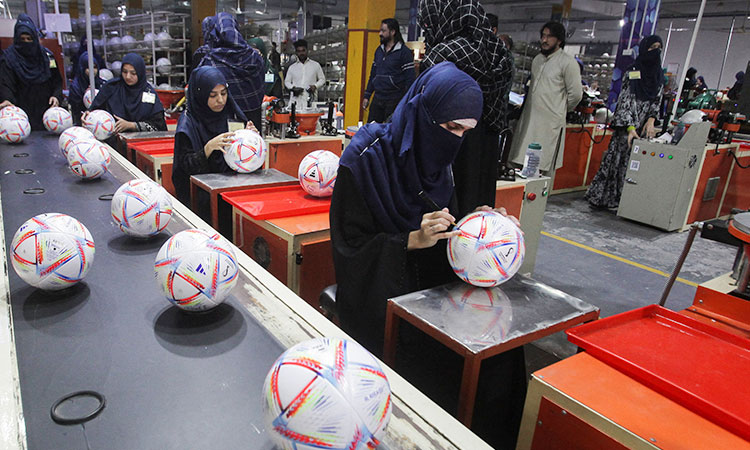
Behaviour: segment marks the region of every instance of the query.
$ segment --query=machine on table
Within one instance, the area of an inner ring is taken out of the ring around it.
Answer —
[[[706,144],[711,124],[700,122],[690,126],[677,145],[655,143],[640,139],[634,140],[618,211],[618,216],[669,231],[684,229],[688,224],[728,215],[732,208],[750,208],[750,178],[736,163],[735,158],[743,165],[750,163],[750,151],[742,150],[740,143],[722,144]]]
[[[233,207],[232,222],[234,243],[240,249],[311,305],[318,309],[320,292],[327,286],[335,284],[335,274],[333,266],[329,218],[330,198],[311,197],[298,184],[284,186],[227,192],[221,194],[222,200]],[[220,221],[220,229],[227,226]]]
[[[495,288],[479,288],[460,282],[408,294],[388,300],[386,312],[386,328],[384,348],[384,361],[394,368],[400,320],[405,320],[463,357],[464,363],[461,386],[459,394],[458,419],[467,426],[471,425],[481,364],[483,360],[576,325],[598,319],[599,313],[598,308],[527,277],[517,275],[505,283]]]
[[[569,340],[586,351],[533,373],[529,387],[518,444],[518,449],[592,448],[660,448],[665,449],[750,448],[750,395],[745,378],[750,366],[750,294],[748,263],[750,252],[750,213],[742,213],[730,221],[729,232],[743,243],[744,268],[732,293],[707,287],[716,284],[713,280],[698,287],[692,306],[678,313],[657,305],[650,305],[568,330]]]
[[[286,349],[311,337],[342,336],[342,332],[240,252],[234,250],[240,270],[237,287],[223,304],[207,314],[187,314],[166,301],[153,279],[155,255],[169,236],[190,228],[211,229],[177,201],[167,230],[151,240],[126,238],[111,222],[110,202],[103,200],[124,182],[145,176],[119,154],[113,154],[108,173],[95,182],[83,183],[72,176],[58,148],[56,135],[33,132],[25,143],[36,149],[25,158],[13,158],[13,152],[0,152],[0,164],[11,172],[0,180],[5,243],[10,242],[19,225],[36,214],[53,211],[71,215],[86,225],[95,237],[96,260],[84,281],[72,289],[52,295],[26,285],[6,261],[4,294],[7,300],[6,319],[13,318],[13,327],[3,327],[0,354],[9,381],[3,384],[4,407],[0,409],[0,420],[4,424],[3,439],[10,449],[35,448],[75,449],[90,448],[124,449],[141,448],[172,448],[271,449],[273,445],[265,429],[262,408],[264,378],[275,360]],[[393,414],[382,443],[383,448],[465,449],[472,450],[490,448],[388,368],[384,366],[392,391]],[[50,408],[59,398],[81,389],[98,391],[107,398],[103,412],[81,427],[60,425],[50,418]],[[42,194],[26,195],[23,191],[32,185],[46,188]],[[35,172],[19,174],[29,167]]]
[[[228,238],[232,237],[231,219],[232,209],[219,195],[224,192],[288,185],[298,185],[298,180],[275,169],[260,169],[252,173],[242,174],[234,172],[228,173],[204,174],[192,175],[190,181],[191,209],[209,223],[215,229]],[[199,198],[202,194],[209,198],[209,211],[199,211]],[[228,219],[224,220],[225,229],[220,229],[220,215]]]

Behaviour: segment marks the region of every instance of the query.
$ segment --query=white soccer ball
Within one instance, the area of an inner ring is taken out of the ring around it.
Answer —
[[[85,128],[77,126],[73,126],[65,130],[60,136],[58,142],[61,152],[67,159],[68,151],[71,146],[76,140],[85,139],[95,139],[94,134]]]
[[[98,75],[102,80],[107,81],[111,80],[114,76],[113,72],[109,69],[104,68],[104,69],[99,70]]]
[[[337,175],[339,163],[339,157],[330,151],[324,150],[317,150],[308,154],[301,162],[298,171],[298,178],[301,185],[304,190],[311,195],[318,197],[326,197],[332,195]]]
[[[67,129],[73,126],[72,116],[69,111],[61,107],[53,107],[44,112],[43,121],[45,127],[48,131],[60,134]]]
[[[74,141],[68,150],[67,156],[69,167],[74,174],[84,179],[90,180],[98,178],[107,172],[110,160],[109,146],[103,143],[93,139],[83,139]]]
[[[136,237],[151,237],[161,232],[169,223],[173,211],[170,196],[162,186],[153,181],[144,179],[136,179],[124,183],[114,194],[111,205],[111,214],[116,223],[125,234]]]
[[[110,47],[110,51],[120,51],[122,47],[122,39],[119,37],[115,36],[115,37],[110,38],[107,42],[108,47]]]
[[[0,112],[0,118],[10,116],[20,116],[26,118],[28,121],[28,116],[26,112],[21,108],[14,105],[10,105],[3,108]]]
[[[91,88],[89,87],[84,94],[83,98],[84,108],[89,109],[99,91],[98,89],[94,89],[93,94]]]
[[[155,40],[155,34],[151,32],[149,32],[144,35],[144,42],[148,44],[150,47],[151,43]]]
[[[19,115],[7,115],[3,117],[0,117],[0,137],[4,142],[16,144],[23,142],[31,133],[30,123],[26,117]]]
[[[195,312],[209,310],[222,303],[236,284],[238,279],[238,267],[235,255],[228,241],[216,232],[209,233],[198,229],[188,229],[173,236],[161,247],[155,261],[155,277],[164,294],[169,301],[182,309]]]
[[[12,265],[19,277],[32,286],[47,290],[59,290],[72,286],[85,277],[94,259],[95,247],[93,237],[85,226],[75,218],[60,213],[47,213],[35,216],[24,223],[15,234],[10,248]]]
[[[117,76],[121,76],[121,72],[122,62],[120,61],[115,61],[110,64],[110,69],[116,77]]]
[[[519,269],[523,262],[525,251],[525,246],[523,233],[510,219],[495,211],[477,211],[466,216],[457,223],[456,229],[460,234],[449,239],[447,250],[449,262],[454,271],[461,279],[470,284],[481,287],[490,287],[499,285],[510,279]]]
[[[106,140],[114,134],[115,123],[115,119],[109,112],[102,110],[94,110],[87,114],[82,121],[83,126],[87,129],[92,132],[95,137],[100,140]]]
[[[171,71],[171,63],[169,59],[164,57],[157,59],[156,68],[158,73],[164,75],[169,74]]]
[[[121,39],[121,48],[125,50],[129,50],[135,47],[136,45],[136,41],[134,37],[130,35],[124,35]]]
[[[267,430],[279,449],[296,450],[321,448],[366,450],[377,447],[389,422],[392,406],[391,392],[387,377],[377,360],[359,344],[353,341],[339,338],[317,338],[300,343],[288,349],[275,361],[266,378],[263,389],[263,408]]]
[[[159,47],[169,47],[172,43],[172,38],[170,34],[166,31],[162,31],[155,36],[155,40],[156,40]]]
[[[225,162],[235,171],[239,173],[251,173],[263,166],[266,156],[267,151],[265,143],[262,137],[257,132],[250,130],[239,130],[234,133],[233,142],[224,155]]]

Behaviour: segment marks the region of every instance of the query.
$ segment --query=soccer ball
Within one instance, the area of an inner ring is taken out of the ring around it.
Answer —
[[[114,76],[113,72],[109,69],[104,68],[99,70],[98,75],[102,80],[107,81],[111,80]]]
[[[72,115],[66,109],[59,107],[51,107],[43,114],[43,122],[46,129],[51,132],[59,134],[73,126]]]
[[[317,150],[310,153],[301,161],[298,172],[298,178],[303,189],[308,193],[317,197],[326,197],[332,195],[336,179],[339,163],[339,157],[327,150]]]
[[[451,336],[470,347],[474,346],[478,352],[488,345],[498,344],[506,339],[511,328],[513,313],[511,301],[501,288],[482,288],[460,284],[448,290],[446,297],[448,301],[442,302],[439,327]]]
[[[109,68],[113,73],[115,75],[119,77],[121,74],[121,70],[122,64],[120,60],[112,62]]]
[[[155,40],[156,40],[159,47],[169,47],[172,43],[172,38],[170,34],[166,31],[162,31],[155,36]]]
[[[67,158],[71,171],[76,175],[84,179],[92,180],[98,178],[107,172],[110,161],[109,146],[93,139],[82,139],[74,142],[68,150]]]
[[[522,232],[510,219],[495,211],[478,211],[470,214],[459,221],[456,227],[460,234],[449,239],[447,250],[449,262],[454,271],[462,280],[475,286],[486,287],[496,286],[509,280],[519,269],[523,262],[525,251],[525,246]]]
[[[67,158],[68,151],[70,147],[76,140],[85,139],[95,139],[94,135],[90,131],[83,127],[73,126],[62,132],[58,141],[59,147],[63,155]]]
[[[56,213],[47,213],[35,216],[24,223],[15,234],[11,246],[11,259],[13,267],[19,277],[32,286],[47,290],[58,290],[70,287],[85,277],[94,259],[95,247],[92,236],[86,227],[78,220],[68,215]]]
[[[162,57],[162,58],[157,59],[156,65],[156,69],[159,74],[166,75],[170,73],[171,71],[171,63],[169,59],[167,58]]]
[[[136,41],[134,37],[130,35],[124,35],[121,39],[121,48],[125,50],[129,50],[135,47],[136,45]]]
[[[350,340],[335,338],[317,338],[300,343],[287,350],[275,361],[266,378],[263,389],[263,407],[267,431],[280,449],[294,450],[328,448],[333,449],[374,449],[378,444],[390,419],[392,404],[390,387],[384,372],[375,358],[359,344]]]
[[[90,108],[92,104],[94,99],[98,93],[100,91],[97,89],[91,90],[91,88],[88,88],[84,94],[83,99],[84,106],[87,110],[88,109]]]
[[[258,169],[264,164],[267,152],[264,140],[257,132],[250,130],[239,130],[234,133],[234,141],[224,155],[225,162],[235,171],[239,173],[250,173]]]
[[[109,112],[102,110],[94,110],[87,114],[82,121],[85,128],[92,132],[95,137],[100,140],[106,140],[114,134],[115,120],[113,116]]]
[[[238,279],[238,267],[234,253],[228,241],[216,232],[210,233],[196,229],[188,229],[173,236],[161,247],[155,261],[155,277],[164,294],[169,301],[182,309],[195,312],[209,310],[221,304],[236,284]]]
[[[111,205],[111,214],[116,223],[125,234],[136,237],[151,237],[162,231],[169,223],[172,213],[172,202],[166,190],[154,181],[143,179],[137,179],[126,182],[114,194]]]
[[[28,120],[28,116],[24,110],[14,105],[10,105],[5,107],[0,110],[0,118],[8,116],[22,116]]]
[[[121,38],[116,36],[111,38],[107,41],[107,45],[111,48],[108,50],[113,51],[119,51],[122,49],[122,45]]]
[[[0,118],[0,138],[8,143],[15,143],[15,144],[23,142],[29,135],[31,131],[30,123],[26,117],[19,115],[7,115]]]

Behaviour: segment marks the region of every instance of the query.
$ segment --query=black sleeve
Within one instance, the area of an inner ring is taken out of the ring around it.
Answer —
[[[136,122],[137,131],[166,131],[167,127],[163,110],[151,116],[148,120]]]
[[[55,68],[51,68],[51,76],[50,80],[52,88],[52,96],[56,97],[61,104],[63,100],[62,89],[62,78],[59,70],[56,66]],[[55,58],[50,55],[50,58]]]
[[[15,105],[17,102],[16,95],[18,88],[18,81],[15,73],[4,60],[0,60],[0,102],[7,100]]]
[[[177,133],[175,137],[174,158],[174,164],[179,167],[180,171],[190,175],[204,173],[208,173],[210,168],[209,161],[206,157],[203,149],[194,149],[190,140],[184,133]]]

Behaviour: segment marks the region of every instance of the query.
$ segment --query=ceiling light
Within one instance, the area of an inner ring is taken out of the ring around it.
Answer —
[[[619,22],[619,27],[623,27],[625,23],[624,19],[620,19]]]

